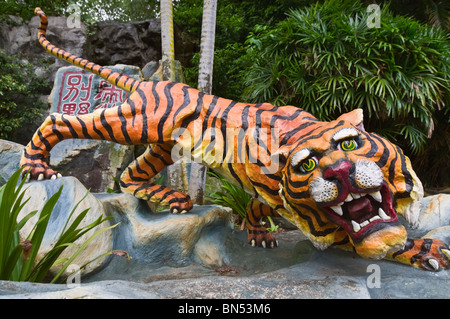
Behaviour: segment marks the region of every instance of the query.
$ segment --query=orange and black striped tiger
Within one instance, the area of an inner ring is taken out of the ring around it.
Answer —
[[[38,35],[40,44],[53,55],[100,76],[116,86],[132,93],[126,102],[117,107],[77,116],[50,114],[25,148],[21,164],[33,179],[53,179],[59,175],[47,165],[46,160],[52,147],[62,140],[74,138],[106,140],[122,144],[149,144],[147,150],[126,169],[121,177],[120,185],[122,190],[144,200],[168,203],[171,213],[186,213],[193,207],[189,195],[152,183],[151,179],[166,166],[171,165],[180,150],[187,151],[192,158],[217,171],[253,196],[247,210],[248,241],[253,246],[274,247],[279,244],[260,222],[263,216],[282,216],[296,226],[320,249],[336,246],[355,250],[361,256],[371,258],[387,258],[429,270],[445,269],[449,266],[450,252],[448,245],[437,239],[411,240],[397,218],[399,213],[411,223],[416,222],[423,193],[421,184],[411,167],[410,161],[399,148],[380,136],[364,131],[362,111],[358,109],[342,115],[334,121],[322,122],[304,110],[291,106],[274,106],[268,103],[256,104],[241,103],[207,94],[181,83],[167,82],[142,82],[112,71],[55,47],[46,40],[47,17],[38,7],[35,12],[42,19]]]

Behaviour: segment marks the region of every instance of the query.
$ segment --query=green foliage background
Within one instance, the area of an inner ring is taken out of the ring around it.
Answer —
[[[4,139],[21,141],[30,138],[29,136],[23,137],[21,134],[21,128],[31,125],[37,121],[40,122],[43,120],[43,113],[46,109],[46,103],[39,100],[39,96],[48,91],[49,86],[45,79],[37,77],[32,66],[26,58],[18,55],[8,55],[0,50],[0,138]]]

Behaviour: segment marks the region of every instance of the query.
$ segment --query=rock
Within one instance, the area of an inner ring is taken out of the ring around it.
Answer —
[[[440,194],[424,197],[421,204],[421,211],[418,222],[417,227],[417,231],[429,231],[443,225],[450,225],[450,194]]]
[[[150,211],[146,203],[126,194],[97,193],[88,195],[89,202],[82,207],[91,207],[90,219],[101,213],[113,217],[112,223],[121,223],[108,234],[107,239],[97,242],[83,259],[87,260],[113,249],[125,250],[131,255],[131,260],[115,257],[101,260],[84,274],[80,284],[73,283],[53,285],[47,284],[16,283],[0,280],[0,298],[9,299],[115,298],[119,299],[138,298],[158,298],[183,300],[187,298],[257,299],[288,298],[389,298],[416,298],[425,299],[448,298],[448,288],[450,284],[450,270],[428,272],[390,261],[362,259],[353,253],[330,248],[324,251],[317,251],[301,232],[297,230],[274,234],[281,245],[275,249],[251,248],[247,243],[246,231],[236,231],[231,228],[230,210],[214,206],[195,206],[191,212],[183,215],[172,215],[165,211],[155,213]],[[61,179],[29,183],[28,195],[32,197],[27,210],[40,206],[63,184],[64,193],[56,208],[44,243],[48,247],[54,239],[73,204],[87,191],[75,177],[65,177]],[[434,196],[423,200],[424,213],[416,231],[421,236],[429,231],[426,224],[436,228],[430,234],[442,240],[448,238],[449,231],[447,205],[448,196]],[[0,163],[18,164],[21,146],[1,141],[0,149],[12,151],[0,151]],[[437,217],[433,219],[428,209],[438,209]]]
[[[6,182],[19,167],[20,159],[22,155],[23,149],[24,151],[24,146],[10,141],[0,139],[0,186],[6,183]]]
[[[80,227],[91,223],[101,215],[114,217],[112,221],[101,226],[106,227],[112,224],[120,223],[113,232],[109,231],[103,233],[89,245],[87,250],[78,258],[74,260],[74,264],[81,266],[101,255],[114,250],[124,250],[133,258],[133,262],[138,262],[145,265],[155,265],[168,264],[174,266],[188,265],[195,262],[206,267],[219,267],[228,262],[227,255],[224,244],[227,233],[232,229],[231,209],[215,206],[197,206],[188,214],[178,215],[170,214],[167,210],[159,213],[152,213],[146,203],[128,194],[94,194],[89,193],[79,205],[71,220],[77,217],[79,213],[88,208],[91,209]],[[63,185],[63,192],[52,213],[42,244],[38,259],[53,247],[62,232],[65,222],[73,208],[89,191],[74,177],[64,177],[60,179],[28,183],[24,199],[30,197],[29,201],[24,207],[19,216],[21,218],[33,210],[41,210],[47,200]],[[82,274],[87,275],[94,271],[98,271],[110,261],[105,258],[101,258],[88,265]],[[29,220],[21,231],[22,238],[26,238],[39,218],[37,214]],[[77,248],[69,247],[61,257],[71,257]],[[89,233],[80,239],[80,243],[88,238]],[[54,271],[60,270],[56,266]]]
[[[84,186],[94,193],[101,192],[106,192],[108,189],[115,190],[119,189],[118,181],[122,173],[134,158],[134,146],[122,145],[106,141],[73,139],[59,142],[50,152],[50,166],[65,176],[73,176],[80,180]]]
[[[89,35],[87,42],[89,43],[85,57],[99,64],[104,65],[120,63],[135,65],[143,68],[149,61],[157,61],[161,59],[161,26],[160,19],[148,19],[148,20],[125,23],[110,21],[98,22],[95,28],[96,31]],[[191,61],[198,39],[182,31],[179,27],[175,25],[174,30],[175,54],[175,59],[180,61],[185,66],[191,65]]]
[[[52,212],[37,258],[38,260],[53,247],[60,236],[69,217],[76,204],[80,202],[73,215],[70,220],[72,221],[83,211],[89,208],[89,212],[80,224],[79,228],[90,224],[96,220],[99,216],[106,216],[105,210],[101,202],[96,199],[75,177],[66,177],[55,180],[51,180],[27,183],[24,199],[31,198],[21,211],[18,218],[21,219],[29,213],[35,210],[41,211],[43,207],[49,198],[58,191],[61,186],[63,189],[61,195]],[[111,231],[106,231],[101,234],[87,246],[86,250],[72,262],[80,267],[99,256],[112,250],[113,248],[113,239]],[[20,231],[21,239],[25,240],[36,224],[39,218],[39,214],[35,214]],[[93,271],[98,269],[105,265],[107,258],[100,258],[89,264],[81,273],[86,275]],[[59,258],[70,257],[77,251],[78,247],[69,246]],[[80,238],[77,243],[82,243],[88,239],[98,228],[87,233]],[[52,267],[52,272],[56,272],[61,269],[61,265]],[[100,227],[107,227],[112,224],[109,222],[104,222]],[[85,196],[87,197],[82,201],[80,200]]]
[[[55,74],[58,68],[67,64],[67,63],[50,55],[42,48],[37,39],[37,31],[39,27],[40,21],[39,17],[35,16],[30,21],[26,21],[20,24],[10,24],[2,23],[0,30],[0,48],[9,54],[22,54],[29,59],[33,59],[36,69],[36,73],[49,80],[49,83],[53,83]],[[86,27],[82,22],[79,27],[75,28],[69,26],[67,17],[49,17],[51,26],[48,28],[47,35],[48,40],[63,49],[73,54],[83,56],[86,39]],[[49,68],[44,64],[50,64]],[[41,63],[45,60],[47,63]]]
[[[50,112],[71,115],[80,115],[94,112],[95,110],[109,108],[120,105],[125,102],[130,93],[114,86],[99,76],[74,66],[60,67],[56,74],[53,88],[49,99],[51,104]],[[119,65],[105,66],[115,72],[125,74],[137,80],[144,80],[140,68],[129,65],[117,64]]]
[[[155,19],[126,23],[102,21],[91,27],[88,35],[85,24],[81,22],[79,27],[74,27],[69,22],[70,17],[56,17],[50,16],[47,32],[48,40],[64,50],[102,65],[113,65],[118,63],[135,65],[143,68],[148,62],[161,60],[161,40],[160,19]],[[28,58],[43,59],[52,63],[49,74],[36,65],[37,72],[44,72],[50,83],[54,81],[55,72],[59,67],[68,65],[67,63],[48,54],[39,44],[37,40],[37,32],[39,25],[39,19],[36,15],[29,21],[22,22],[16,17],[11,17],[16,22],[11,24],[0,23],[0,48],[10,54],[22,53]],[[174,29],[175,47],[175,58],[185,66],[189,66],[199,40],[182,31],[176,24]]]
[[[102,202],[109,216],[113,216],[115,222],[120,222],[115,240],[115,249],[126,250],[134,260],[151,264],[167,264],[179,266],[190,264],[194,262],[209,267],[219,267],[228,261],[224,245],[226,235],[232,228],[232,213],[231,209],[218,206],[195,206],[188,214],[170,214],[167,210],[153,214],[146,203],[128,194],[96,194],[97,198]]]
[[[123,299],[145,298],[150,299],[176,299],[184,305],[187,299],[232,299],[238,302],[242,299],[270,300],[271,306],[278,303],[272,299],[322,299],[326,298],[339,299],[402,299],[406,298],[425,299],[448,298],[448,287],[450,283],[450,271],[442,271],[437,273],[427,272],[392,262],[381,260],[376,261],[359,258],[352,253],[334,249],[319,251],[313,249],[305,260],[289,266],[265,272],[251,273],[241,273],[231,272],[227,275],[222,272],[199,273],[194,266],[177,267],[170,270],[164,269],[164,277],[150,281],[143,281],[133,277],[129,280],[113,278],[121,273],[111,273],[109,279],[94,281],[82,281],[79,286],[71,287],[64,285],[35,284],[0,281],[0,299],[41,299],[45,298],[60,299],[104,298]],[[276,250],[265,250],[261,248],[252,248],[261,256],[272,259],[280,258]],[[163,267],[157,268],[146,268],[149,273],[161,271]],[[179,278],[182,273],[189,273],[187,278]],[[253,263],[263,267],[263,261]],[[254,267],[253,272],[258,268]]]

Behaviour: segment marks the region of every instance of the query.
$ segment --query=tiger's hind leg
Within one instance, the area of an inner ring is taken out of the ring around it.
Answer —
[[[274,237],[267,229],[262,223],[262,218],[265,216],[279,216],[276,211],[267,205],[262,203],[256,199],[252,199],[249,203],[246,209],[246,224],[248,232],[248,243],[252,246],[265,247],[273,248],[278,246],[278,243]]]
[[[77,116],[54,113],[48,116],[37,130],[32,139],[25,148],[19,165],[24,168],[23,173],[30,172],[29,179],[48,179],[57,177],[57,172],[50,168],[48,164],[48,157],[52,148],[58,143],[66,139],[86,139],[105,140],[125,145],[146,144],[150,142],[144,134],[148,132],[142,129],[144,125],[134,125],[142,122],[142,117],[138,116],[136,108],[133,108],[126,102],[120,106],[96,111],[95,112]]]
[[[187,213],[193,206],[189,196],[181,192],[176,191],[164,186],[153,183],[150,180],[164,168],[169,165],[173,164],[171,153],[171,149],[163,145],[155,144],[150,144],[144,153],[133,162],[130,165],[123,173],[121,177],[120,184],[122,191],[133,195],[138,198],[148,201],[155,202],[159,202],[163,204],[168,205],[171,213]]]

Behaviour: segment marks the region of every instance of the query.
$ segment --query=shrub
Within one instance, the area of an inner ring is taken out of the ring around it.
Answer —
[[[301,9],[291,11],[287,19],[279,23],[275,28],[257,27],[248,41],[249,47],[248,53],[256,62],[249,68],[245,82],[246,86],[243,99],[255,102],[271,102],[278,105],[293,105],[303,108],[322,120],[334,119],[340,114],[356,108],[364,108],[366,129],[381,134],[403,147],[408,155],[423,154],[428,145],[435,143],[429,140],[442,138],[432,134],[438,120],[449,124],[450,82],[449,78],[450,62],[450,45],[443,30],[425,25],[407,17],[391,15],[386,6],[381,9],[381,28],[369,28],[366,22],[368,17],[367,7],[358,2],[330,0]],[[440,151],[445,155],[449,153],[449,146],[447,142]],[[442,161],[441,165],[448,166],[448,162]],[[440,160],[439,156],[433,160]]]
[[[35,75],[33,66],[28,60],[18,55],[9,55],[0,50],[0,138],[3,139],[13,140],[18,142],[27,143],[31,136],[23,136],[23,130],[28,128],[31,135],[37,127],[37,122],[41,122],[43,118],[43,113],[46,108],[46,103],[39,100],[40,96],[48,93],[50,87],[45,79],[39,78]]]
[[[90,209],[83,210],[70,224],[69,220],[79,203],[73,209],[59,238],[52,248],[38,262],[37,257],[52,211],[62,192],[62,186],[46,203],[40,212],[38,222],[25,240],[20,241],[19,232],[29,219],[37,213],[37,211],[31,212],[21,219],[17,220],[20,212],[29,199],[24,200],[24,179],[18,183],[21,172],[20,168],[0,189],[0,280],[43,282],[50,273],[50,269],[53,265],[62,264],[61,270],[51,278],[51,283],[56,282],[76,257],[85,250],[86,246],[103,232],[114,227],[118,224],[108,227],[99,227],[103,222],[112,218],[100,216],[92,223],[86,226],[77,228]],[[59,258],[68,246],[74,246],[78,248],[70,258]],[[74,244],[80,237],[92,230],[91,236],[86,241],[79,244]],[[121,252],[110,252],[120,255],[125,255]],[[96,258],[104,257],[106,254]]]

